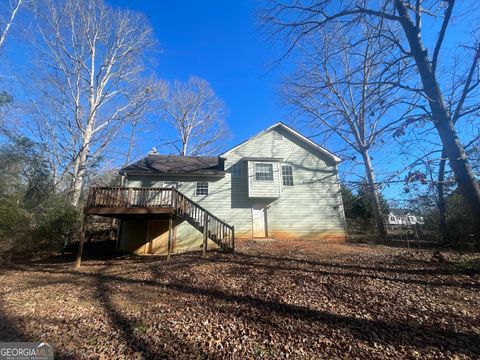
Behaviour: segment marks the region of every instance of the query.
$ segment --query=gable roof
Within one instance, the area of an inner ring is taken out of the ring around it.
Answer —
[[[128,165],[119,170],[119,174],[152,174],[175,175],[204,175],[223,176],[225,173],[223,168],[223,164],[218,157],[205,157],[185,156],[163,155],[148,155],[148,156],[138,161]]]
[[[257,138],[261,136],[278,127],[280,127],[285,130],[292,135],[313,148],[326,156],[332,160],[336,163],[343,161],[335,155],[319,145],[298,132],[290,127],[281,122],[277,122],[277,123],[258,133],[252,137],[244,141],[238,145],[226,151],[219,156],[222,157],[226,157],[227,154],[243,146]]]

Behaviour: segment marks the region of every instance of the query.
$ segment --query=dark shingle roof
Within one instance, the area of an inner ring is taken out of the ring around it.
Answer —
[[[184,156],[162,155],[148,155],[148,156],[134,163],[127,165],[119,171],[122,175],[123,173],[132,174],[142,174],[187,175],[224,175],[223,163],[221,163],[219,157],[204,157]]]

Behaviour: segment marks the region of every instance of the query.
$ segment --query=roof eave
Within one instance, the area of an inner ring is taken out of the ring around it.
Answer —
[[[262,135],[279,126],[291,133],[294,136],[309,144],[311,146],[334,161],[337,165],[339,163],[343,160],[332,153],[331,153],[319,145],[304,136],[295,130],[291,128],[282,122],[277,122],[266,129],[258,133],[252,137],[246,140],[234,147],[230,149],[218,156],[225,159],[228,154],[258,137]]]
[[[127,171],[121,172],[121,169],[118,174],[122,175],[147,176],[155,176],[178,177],[180,176],[185,177],[220,177],[218,178],[224,177],[226,173],[225,172],[205,173],[171,173],[149,172]]]

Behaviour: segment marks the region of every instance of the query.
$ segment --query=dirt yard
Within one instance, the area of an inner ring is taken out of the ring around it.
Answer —
[[[163,257],[123,257],[111,259],[86,259],[80,271],[74,270],[72,259],[56,258],[14,265],[4,264],[0,268],[0,341],[49,341],[54,343],[58,358],[207,358],[230,359],[284,358],[301,359],[326,358],[370,359],[399,358],[442,358],[459,359],[480,357],[480,277],[471,267],[480,257],[444,253],[445,261],[427,250],[411,250],[365,245],[329,245],[317,242],[243,241],[235,254],[210,253],[205,260],[197,253],[174,256],[168,264]]]

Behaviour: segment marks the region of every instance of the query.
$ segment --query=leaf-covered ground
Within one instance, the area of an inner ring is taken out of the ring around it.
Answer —
[[[197,253],[174,256],[168,264],[163,257],[124,257],[106,260],[94,259],[86,260],[80,271],[74,270],[71,260],[59,258],[0,267],[0,340],[50,341],[54,343],[59,358],[207,358],[237,359],[278,358],[308,359],[317,358],[382,358],[480,358],[480,275],[467,271],[480,255],[468,257],[444,253],[447,264],[430,251],[398,249],[381,246],[339,245],[315,242],[245,241],[239,244],[236,254],[209,253],[205,260]]]

